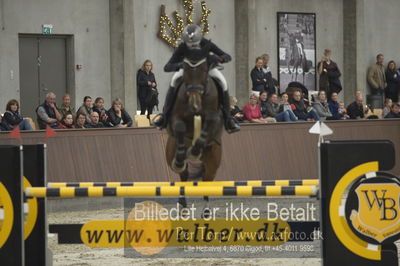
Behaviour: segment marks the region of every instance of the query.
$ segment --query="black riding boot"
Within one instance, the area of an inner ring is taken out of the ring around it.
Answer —
[[[230,114],[230,99],[228,91],[224,91],[221,98],[222,109],[225,122],[225,129],[226,129],[228,133],[232,133],[236,132],[240,130],[240,126],[238,124],[232,117]]]
[[[175,99],[176,89],[175,87],[170,86],[166,96],[165,103],[164,102],[163,112],[157,116],[157,119],[152,121],[155,126],[161,129],[166,128],[166,127],[168,123],[169,115],[171,111],[174,104]]]

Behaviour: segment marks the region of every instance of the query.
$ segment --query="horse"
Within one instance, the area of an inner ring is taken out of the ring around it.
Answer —
[[[187,58],[184,59],[183,68],[183,80],[179,87],[174,106],[171,112],[169,123],[167,127],[168,137],[166,148],[166,157],[169,167],[175,172],[179,174],[181,181],[187,181],[192,173],[189,173],[188,162],[195,161],[200,161],[202,166],[201,172],[195,173],[197,178],[202,178],[202,181],[213,181],[220,164],[222,152],[221,139],[223,128],[223,119],[219,101],[220,94],[216,83],[208,74],[209,70],[214,66],[208,64],[209,55],[199,60],[193,61]],[[186,207],[186,199],[182,196],[178,202],[184,207]],[[204,197],[204,199],[208,202],[208,197]],[[201,123],[195,122],[201,120]]]

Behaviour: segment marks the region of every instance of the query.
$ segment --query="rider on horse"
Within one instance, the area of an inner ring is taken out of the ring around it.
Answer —
[[[172,78],[169,90],[168,89],[162,115],[161,113],[157,120],[153,122],[156,126],[162,129],[167,126],[170,113],[173,108],[178,89],[183,75],[183,62],[185,58],[195,61],[206,57],[211,61],[216,58],[218,58],[218,63],[225,63],[231,61],[231,56],[221,50],[213,43],[211,41],[204,38],[201,29],[198,25],[191,24],[185,27],[182,37],[183,41],[175,51],[173,55],[164,68],[164,71],[169,72],[175,72]],[[229,134],[240,130],[240,126],[233,119],[230,114],[230,102],[227,83],[222,73],[217,68],[213,67],[208,73],[217,83],[217,87],[222,91],[220,99],[223,115],[225,122],[225,127]],[[210,56],[211,51],[215,56]]]

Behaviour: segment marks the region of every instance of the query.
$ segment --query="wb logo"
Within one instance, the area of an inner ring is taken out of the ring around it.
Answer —
[[[380,197],[378,196],[379,192],[380,191],[374,190],[361,190],[369,207],[370,211],[375,207],[377,207],[382,212],[380,220],[393,220],[397,217],[398,211],[398,204],[396,204],[396,200],[392,198],[386,197],[387,193],[387,190],[383,189],[380,192]],[[372,200],[371,197],[371,193],[372,195]]]
[[[358,210],[352,210],[351,212],[350,219],[354,228],[362,234],[375,239],[379,242],[381,242],[387,238],[400,232],[399,202],[400,194],[400,186],[396,183],[362,183],[355,190],[358,200]]]

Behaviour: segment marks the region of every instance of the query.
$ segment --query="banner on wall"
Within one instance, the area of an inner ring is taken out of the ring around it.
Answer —
[[[304,85],[310,91],[316,90],[316,61],[315,24],[316,13],[301,13],[277,12],[278,26],[278,64],[279,74],[278,76],[280,89],[280,93],[284,92],[291,82],[298,82]]]

